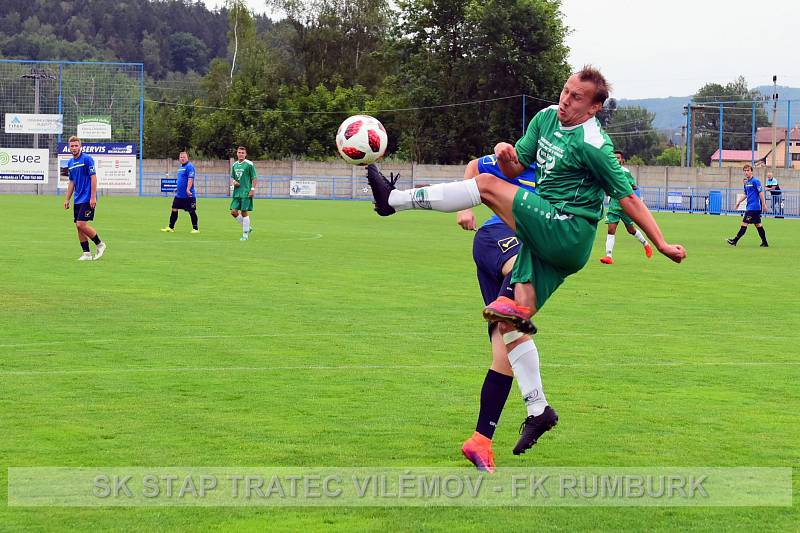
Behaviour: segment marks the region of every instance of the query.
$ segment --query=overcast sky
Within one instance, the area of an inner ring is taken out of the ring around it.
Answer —
[[[575,69],[586,63],[592,63],[603,71],[614,86],[613,97],[618,98],[641,98],[691,95],[708,82],[728,83],[740,75],[744,75],[750,87],[771,84],[773,74],[777,75],[779,85],[800,86],[800,0],[770,0],[760,4],[743,0],[678,0],[662,1],[640,0],[561,0],[566,25],[572,30],[566,41],[571,50],[569,62]],[[247,0],[254,12],[266,12],[264,0]],[[222,5],[224,0],[205,0],[206,5],[213,7]]]

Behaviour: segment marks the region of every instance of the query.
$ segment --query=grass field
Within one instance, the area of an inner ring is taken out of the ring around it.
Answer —
[[[253,214],[254,236],[244,243],[223,199],[199,200],[201,235],[190,235],[188,217],[182,212],[175,234],[162,234],[171,200],[163,198],[101,198],[95,226],[109,247],[102,261],[82,263],[71,217],[56,197],[0,196],[4,219],[11,227],[0,252],[0,530],[390,530],[559,531],[590,530],[798,530],[799,507],[749,508],[28,508],[7,506],[7,466],[465,466],[459,444],[473,432],[481,384],[490,358],[471,257],[471,234],[456,228],[454,215],[414,212],[380,220],[365,202],[258,200]],[[583,271],[569,279],[536,318],[545,391],[562,420],[532,451],[518,458],[510,454],[525,410],[515,385],[494,440],[497,466],[800,466],[800,345],[800,221],[766,220],[771,249],[760,249],[753,228],[734,249],[723,240],[736,232],[737,218],[693,215],[657,214],[668,239],[686,245],[689,260],[678,266],[659,256],[647,261],[635,240],[619,233],[613,267],[599,264],[606,235],[601,225],[593,258]],[[794,470],[794,495],[800,488],[800,478]]]

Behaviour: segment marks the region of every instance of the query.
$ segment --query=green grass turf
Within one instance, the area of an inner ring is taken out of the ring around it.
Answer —
[[[190,236],[188,216],[181,212],[176,234],[164,234],[170,199],[102,197],[95,225],[109,249],[99,262],[82,262],[70,215],[55,197],[0,196],[7,231],[0,256],[0,530],[179,529],[260,530],[505,530],[796,530],[800,513],[792,508],[156,508],[7,508],[7,466],[464,466],[459,444],[474,431],[480,388],[490,357],[471,257],[471,234],[456,227],[455,215],[414,212],[380,220],[365,202],[258,200],[254,211],[252,240],[243,244],[223,198],[198,201],[202,234]],[[737,230],[737,218],[658,213],[657,218],[669,239],[687,245],[689,261],[678,266],[659,256],[646,260],[637,242],[620,231],[613,266],[600,265],[606,229],[601,225],[592,259],[583,271],[569,279],[536,318],[546,393],[562,421],[523,457],[511,455],[518,424],[526,416],[515,385],[494,441],[498,466],[800,466],[800,349],[797,342],[800,325],[800,221],[765,220],[772,248],[760,249],[753,228],[734,249],[723,242]]]

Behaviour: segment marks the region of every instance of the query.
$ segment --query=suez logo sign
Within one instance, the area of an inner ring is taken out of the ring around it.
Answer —
[[[0,152],[0,165],[5,165],[19,163],[39,163],[42,161],[42,157],[39,155],[28,155],[10,154],[6,152]]]

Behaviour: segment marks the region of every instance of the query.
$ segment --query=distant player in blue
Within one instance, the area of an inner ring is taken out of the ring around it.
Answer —
[[[475,432],[462,446],[462,454],[480,470],[491,472],[495,469],[492,446],[492,438],[512,385],[513,377],[517,376],[519,386],[526,406],[546,401],[542,389],[538,362],[523,356],[511,359],[498,327],[498,322],[489,323],[489,334],[492,347],[492,363],[485,377],[480,396],[480,408]],[[510,280],[513,267],[520,248],[520,241],[516,235],[497,215],[493,215],[478,229],[473,241],[473,255],[482,296],[486,305],[503,296],[513,299],[514,293]],[[527,190],[534,191],[536,183],[536,167],[534,163],[515,179],[507,178],[501,171],[493,154],[470,161],[465,172],[465,180],[481,174],[488,173]],[[475,230],[477,225],[471,208],[457,213],[457,222],[464,230]],[[523,453],[528,443],[518,443],[514,450],[515,454]]]
[[[82,147],[80,139],[73,135],[69,140],[69,148],[73,158],[61,170],[61,174],[70,177],[63,208],[68,209],[74,192],[74,220],[83,254],[79,257],[80,261],[101,259],[106,249],[106,244],[101,241],[97,233],[88,223],[93,220],[96,208],[97,200],[96,192],[97,188],[97,179],[94,160],[88,155],[82,153]],[[96,251],[94,259],[91,254],[88,242],[89,238],[96,244]]]
[[[749,164],[744,164],[743,169],[744,175],[743,179],[745,195],[736,205],[734,209],[738,209],[742,202],[746,200],[746,210],[739,230],[736,236],[731,239],[727,239],[728,244],[736,246],[739,240],[745,233],[749,224],[755,225],[761,239],[761,247],[768,247],[765,231],[761,223],[761,213],[767,209],[762,185],[760,181],[753,176],[753,167]]]
[[[196,212],[196,196],[194,184],[196,171],[195,168],[188,158],[188,153],[182,150],[179,154],[179,159],[181,166],[177,172],[175,196],[173,200],[171,213],[168,227],[160,229],[163,232],[174,232],[175,224],[178,218],[178,210],[182,209],[188,212],[191,219],[192,227],[191,234],[199,234],[198,219]]]

